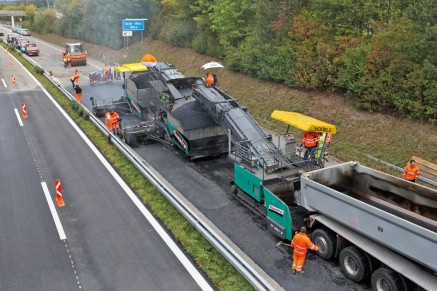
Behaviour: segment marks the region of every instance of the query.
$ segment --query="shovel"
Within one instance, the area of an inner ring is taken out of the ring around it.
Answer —
[[[290,247],[292,246],[289,244],[287,244],[281,241],[280,241],[274,246],[276,247],[280,245],[284,245]]]

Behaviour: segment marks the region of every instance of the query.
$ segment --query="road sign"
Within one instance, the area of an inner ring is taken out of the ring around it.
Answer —
[[[140,31],[144,30],[144,20],[123,20],[122,23],[122,30],[125,31]]]
[[[132,36],[132,31],[122,31],[122,35],[123,37]]]

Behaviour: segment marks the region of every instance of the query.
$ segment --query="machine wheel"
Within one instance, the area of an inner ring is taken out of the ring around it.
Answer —
[[[138,141],[136,137],[128,132],[124,131],[123,134],[123,139],[127,145],[128,144],[130,147],[134,148],[138,146]]]
[[[394,271],[388,268],[379,268],[372,274],[371,279],[372,290],[383,291],[407,291],[407,286],[403,277]]]
[[[315,230],[312,235],[312,240],[320,249],[317,253],[319,256],[325,260],[329,260],[333,258],[335,254],[336,238],[335,234],[331,231],[326,229],[321,228]]]
[[[340,252],[339,261],[342,273],[351,280],[355,282],[360,282],[365,279],[367,279],[370,275],[370,264],[371,266],[370,258],[361,250],[355,246],[351,246],[345,248]]]

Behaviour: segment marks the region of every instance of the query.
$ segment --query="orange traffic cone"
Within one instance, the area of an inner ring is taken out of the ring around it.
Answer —
[[[15,87],[16,84],[16,79],[15,75],[12,75],[12,82]]]
[[[25,103],[22,103],[22,114],[24,119],[27,119],[28,118],[27,113],[27,111]]]
[[[60,179],[56,179],[54,182],[54,184],[56,192],[56,200],[59,208],[65,206],[64,199],[63,201],[62,189],[62,185]]]

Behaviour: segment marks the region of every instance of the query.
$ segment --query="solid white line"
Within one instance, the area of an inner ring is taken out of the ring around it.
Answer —
[[[60,240],[65,240],[66,238],[66,236],[60,220],[55,207],[46,183],[45,182],[41,182],[42,187],[51,212],[53,218],[58,232],[60,237]]]
[[[7,85],[4,79],[1,79],[5,88],[7,88]]]
[[[19,113],[17,109],[15,108],[14,110],[20,126],[21,128],[23,125],[22,120]]]
[[[105,158],[71,118],[33,75],[26,71],[29,75],[38,85],[55,106],[67,120],[89,147],[122,188],[153,227],[169,248],[186,269],[202,290],[213,290],[209,284],[202,276],[190,261],[165,231],[152,215],[114,169]],[[24,68],[24,67],[19,61],[18,63]]]

